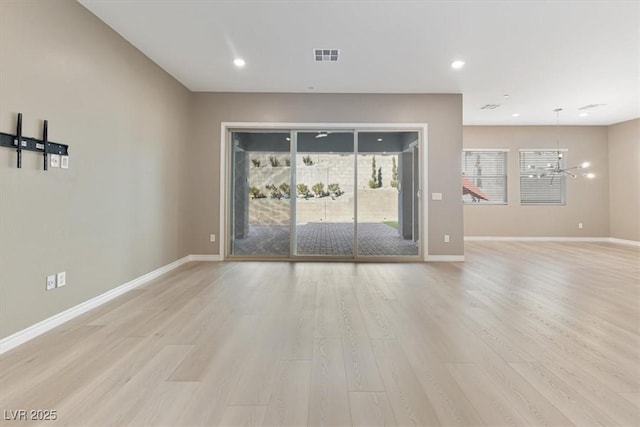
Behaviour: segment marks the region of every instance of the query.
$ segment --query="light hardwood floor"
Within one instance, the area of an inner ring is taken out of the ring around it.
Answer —
[[[3,412],[2,425],[31,425],[27,422],[5,420],[14,410],[56,410],[58,419],[41,425],[104,426],[108,425],[189,426],[321,426],[491,426],[512,425],[559,426],[640,426],[640,252],[638,248],[592,243],[534,243],[476,242],[466,244],[466,263],[386,264],[317,263],[192,263],[0,356],[0,408]]]

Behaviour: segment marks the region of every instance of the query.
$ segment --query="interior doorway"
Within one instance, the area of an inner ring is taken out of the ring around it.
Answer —
[[[273,259],[304,260],[313,259],[415,261],[423,258],[422,239],[424,207],[420,203],[420,195],[424,176],[420,151],[423,141],[423,129],[372,129],[326,127],[320,128],[246,128],[231,126],[225,129],[227,153],[226,168],[229,172],[225,185],[225,259]]]

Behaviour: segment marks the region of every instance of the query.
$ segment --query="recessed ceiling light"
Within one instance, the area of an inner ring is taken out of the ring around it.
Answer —
[[[580,117],[584,117],[588,116],[588,113],[580,113],[579,115]]]
[[[505,98],[509,98],[510,95],[508,94],[504,94],[503,97]]]
[[[290,138],[288,137],[286,137],[286,141],[290,141]]]
[[[451,63],[451,67],[454,69],[461,69],[465,64],[465,62],[460,60],[457,60]]]
[[[378,138],[377,141],[380,142],[384,140],[382,138]]]
[[[245,62],[242,58],[235,58],[233,62],[236,67],[240,68],[244,67],[246,63]]]
[[[513,112],[512,117],[519,117],[520,115],[520,113],[514,113]]]

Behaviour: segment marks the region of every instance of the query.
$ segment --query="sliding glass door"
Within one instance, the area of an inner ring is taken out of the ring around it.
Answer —
[[[290,257],[291,191],[291,173],[290,132],[271,132],[261,131],[259,132],[233,132],[231,136],[232,159],[231,164],[232,176],[230,229],[231,227],[230,255],[242,255],[271,257],[276,256]]]
[[[298,259],[325,258],[385,258],[410,259],[419,257],[420,220],[420,133],[416,131],[328,129],[319,130],[239,130],[230,132],[231,172],[228,225],[229,235],[227,254],[232,257],[261,259],[278,258]]]
[[[418,159],[417,152],[419,132],[376,132],[358,132],[358,187],[357,198],[358,214],[357,219],[358,257],[403,256],[415,256],[419,254],[418,240],[419,234],[418,210],[419,178]]]
[[[295,179],[296,184],[295,217],[296,230],[295,255],[353,257],[354,253],[355,164],[354,143],[354,132],[336,131],[325,131],[303,132],[296,132]]]

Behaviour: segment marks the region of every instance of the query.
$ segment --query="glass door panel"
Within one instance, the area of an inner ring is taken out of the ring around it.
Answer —
[[[419,133],[415,132],[358,132],[358,141],[357,230],[358,256],[419,256],[418,240],[419,236],[419,163],[417,152]]]
[[[295,206],[296,226],[295,255],[308,256],[339,256],[352,257],[354,253],[355,164],[353,132],[339,131],[315,132],[301,131],[296,133],[297,150],[295,162],[296,199]]]
[[[253,256],[290,256],[290,240],[291,208],[290,197],[291,171],[290,132],[257,132],[232,132],[232,158],[231,165],[232,173],[231,194],[230,255]]]

